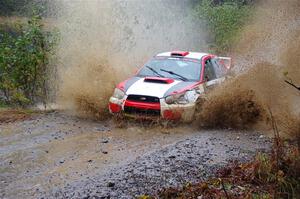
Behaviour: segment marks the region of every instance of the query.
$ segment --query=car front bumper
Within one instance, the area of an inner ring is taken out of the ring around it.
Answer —
[[[189,122],[193,120],[195,111],[195,103],[181,104],[167,104],[164,99],[160,99],[159,103],[134,102],[126,100],[127,96],[122,99],[118,99],[111,96],[109,103],[109,109],[110,113],[115,114],[122,114],[126,116],[137,118],[148,119],[156,119],[158,118],[166,120],[173,120],[178,121]]]

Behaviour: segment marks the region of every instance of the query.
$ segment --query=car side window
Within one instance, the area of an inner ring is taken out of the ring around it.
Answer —
[[[205,81],[210,81],[216,79],[216,75],[211,59],[209,59],[205,61],[204,76]]]

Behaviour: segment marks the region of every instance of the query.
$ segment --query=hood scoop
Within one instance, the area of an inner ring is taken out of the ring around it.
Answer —
[[[144,80],[144,82],[157,83],[166,84],[170,84],[174,82],[174,80],[170,78],[156,77],[146,77]]]

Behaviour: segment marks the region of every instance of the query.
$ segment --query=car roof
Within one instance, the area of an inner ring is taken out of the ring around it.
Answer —
[[[209,55],[208,53],[194,52],[189,52],[188,55],[184,56],[185,58],[189,58],[194,59],[201,60],[203,56]],[[173,52],[162,52],[164,53],[160,53],[155,56],[157,57],[171,57],[171,53]]]

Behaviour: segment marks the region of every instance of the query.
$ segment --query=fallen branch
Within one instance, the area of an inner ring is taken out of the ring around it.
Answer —
[[[294,84],[291,82],[287,80],[285,80],[286,83],[292,86],[300,91],[300,87],[298,87]]]

